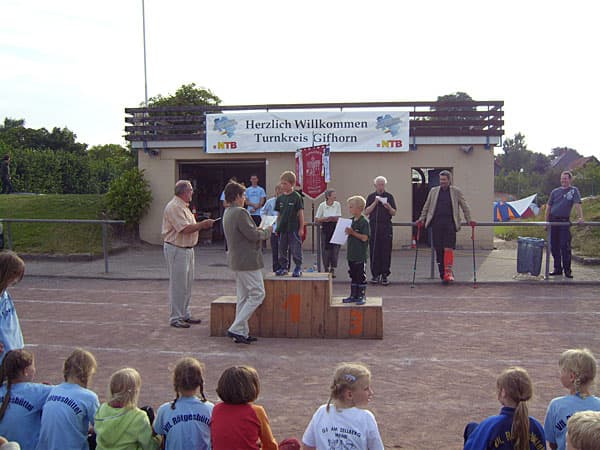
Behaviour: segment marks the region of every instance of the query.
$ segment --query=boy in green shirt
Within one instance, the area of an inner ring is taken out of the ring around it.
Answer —
[[[300,194],[292,189],[296,182],[296,175],[290,171],[286,171],[281,174],[280,179],[280,185],[283,193],[277,198],[275,208],[278,213],[276,229],[279,240],[279,269],[274,273],[278,276],[282,276],[287,274],[289,265],[288,254],[292,256],[295,266],[292,277],[300,277],[302,272],[302,240],[304,233],[304,215],[303,200]]]
[[[349,297],[343,299],[343,303],[354,303],[357,305],[362,305],[366,303],[366,273],[365,268],[368,255],[368,246],[370,234],[370,228],[369,223],[363,214],[366,203],[365,199],[360,195],[349,197],[348,202],[349,210],[352,215],[352,225],[345,230],[348,236],[347,249],[347,256],[349,269],[349,273],[351,278],[351,293]]]

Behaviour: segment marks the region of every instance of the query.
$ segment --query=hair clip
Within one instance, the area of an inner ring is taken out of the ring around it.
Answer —
[[[356,377],[350,374],[344,374],[343,377],[344,378],[346,382],[350,383],[354,383],[356,381]]]

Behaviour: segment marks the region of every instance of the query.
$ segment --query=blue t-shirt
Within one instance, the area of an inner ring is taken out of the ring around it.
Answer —
[[[0,355],[0,364],[1,364],[6,353],[11,350],[18,349],[22,349],[24,345],[23,337],[18,317],[10,295],[6,289],[1,295],[0,300],[0,340],[4,347],[4,351]]]
[[[581,203],[581,197],[579,191],[576,187],[572,186],[566,189],[561,187],[555,188],[551,193],[548,202],[550,209],[550,216],[565,218],[569,218],[574,203]]]
[[[248,202],[259,204],[263,198],[266,198],[266,192],[262,187],[258,186],[255,187],[251,186],[246,189],[246,198]],[[261,215],[261,208],[253,209],[255,208],[251,206],[247,206],[247,210],[249,211],[251,215]]]
[[[37,450],[88,450],[87,436],[90,423],[93,424],[94,416],[99,406],[98,396],[92,391],[72,383],[65,382],[51,389],[43,410],[40,435]]]
[[[515,408],[503,407],[498,415],[489,417],[480,423],[470,435],[467,440],[464,446],[464,450],[514,450],[511,432]],[[544,431],[541,424],[534,417],[529,417],[530,432],[529,439],[529,446],[530,450],[546,450]]]
[[[38,440],[40,431],[42,410],[44,404],[53,386],[36,383],[22,382],[11,386],[10,398],[8,407],[5,412],[4,416],[0,422],[0,434],[10,441],[15,441],[19,443],[22,450],[35,450]],[[7,387],[5,383],[0,389],[0,405],[3,402],[7,391]]]
[[[544,426],[547,441],[551,443],[556,443],[559,450],[565,450],[566,444],[567,422],[569,418],[575,413],[579,411],[600,411],[600,399],[594,396],[589,396],[583,399],[577,395],[568,395],[562,397],[554,398],[550,403],[547,410]]]
[[[165,450],[182,449],[211,449],[210,421],[214,404],[210,402],[203,402],[197,397],[180,397],[175,404],[175,409],[171,408],[171,402],[165,403],[159,407],[153,426],[156,433],[165,436]]]

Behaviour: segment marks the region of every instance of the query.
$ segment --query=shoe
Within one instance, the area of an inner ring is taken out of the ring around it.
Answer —
[[[190,328],[191,326],[190,324],[185,322],[184,320],[179,319],[170,323],[170,326],[177,328]]]
[[[302,274],[302,270],[300,266],[296,266],[294,269],[292,276],[295,277],[301,277]]]
[[[389,285],[389,282],[387,277],[386,276],[382,276],[381,279],[381,284],[385,286]]]
[[[549,273],[550,276],[558,276],[562,275],[562,271],[554,270],[554,271]]]
[[[565,271],[564,273],[565,277],[570,278],[568,279],[573,279],[573,276],[571,271]]]
[[[275,273],[276,276],[284,276],[288,274],[288,271],[284,269],[278,269]]]
[[[255,342],[259,340],[255,337],[249,335],[246,339],[248,342]]]
[[[188,324],[200,324],[202,321],[202,319],[198,319],[193,317],[190,317],[186,319],[183,319],[184,322]]]
[[[336,278],[335,271],[332,267],[330,270],[330,275],[331,273],[332,278]]]
[[[233,339],[234,342],[237,343],[249,344],[253,341],[249,339],[242,335],[241,335],[227,331],[227,336]],[[255,339],[257,338],[252,338]]]
[[[370,281],[371,284],[378,284],[380,283],[380,279],[379,276],[373,276],[371,280]]]
[[[364,305],[366,302],[366,298],[364,297],[360,297],[356,299],[355,303],[357,306]]]

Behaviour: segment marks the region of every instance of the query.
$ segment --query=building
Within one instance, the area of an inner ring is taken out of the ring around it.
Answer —
[[[295,169],[294,148],[314,145],[333,142],[330,155],[331,181],[329,186],[336,189],[344,215],[349,215],[345,199],[358,193],[366,197],[373,189],[373,179],[380,174],[388,179],[387,190],[394,195],[399,210],[393,222],[402,223],[414,221],[418,216],[430,188],[438,184],[438,173],[446,168],[453,173],[453,182],[465,192],[474,220],[482,222],[491,222],[490,206],[494,198],[494,160],[493,147],[500,145],[503,134],[503,101],[498,101],[444,103],[434,102],[400,102],[178,107],[144,108],[126,108],[126,138],[139,153],[139,168],[144,170],[153,192],[152,206],[139,227],[142,240],[155,244],[162,243],[160,232],[163,208],[173,195],[173,186],[178,179],[189,179],[195,187],[194,207],[205,216],[218,217],[223,213],[219,197],[228,179],[235,177],[248,185],[250,174],[256,174],[270,197],[282,171]],[[219,114],[243,120],[246,128],[253,128],[253,148],[236,144],[234,140],[226,138],[227,128],[217,129],[224,137],[217,145],[206,147],[217,127],[208,121],[207,114]],[[316,132],[314,127],[328,128],[330,124],[369,130],[373,133],[389,133],[376,135],[377,146],[360,147],[362,141],[351,140],[352,129],[343,135],[327,130]],[[377,124],[378,131],[354,117],[364,117],[383,119],[393,116],[405,117],[406,134],[400,139],[390,139],[395,131]],[[275,144],[259,142],[267,131],[255,127],[268,127],[269,120],[277,134],[292,133],[299,142]],[[334,112],[336,117],[348,117],[339,121],[299,122],[305,129],[293,131],[287,129],[294,121],[286,117],[330,117]],[[412,227],[396,227],[394,231],[394,249],[411,245]],[[483,227],[477,231],[477,247],[492,248],[493,228]],[[313,201],[305,198],[305,218],[310,223],[322,198]],[[471,229],[462,229],[458,236],[457,247],[470,247]],[[220,231],[215,229],[213,239],[221,239]]]

